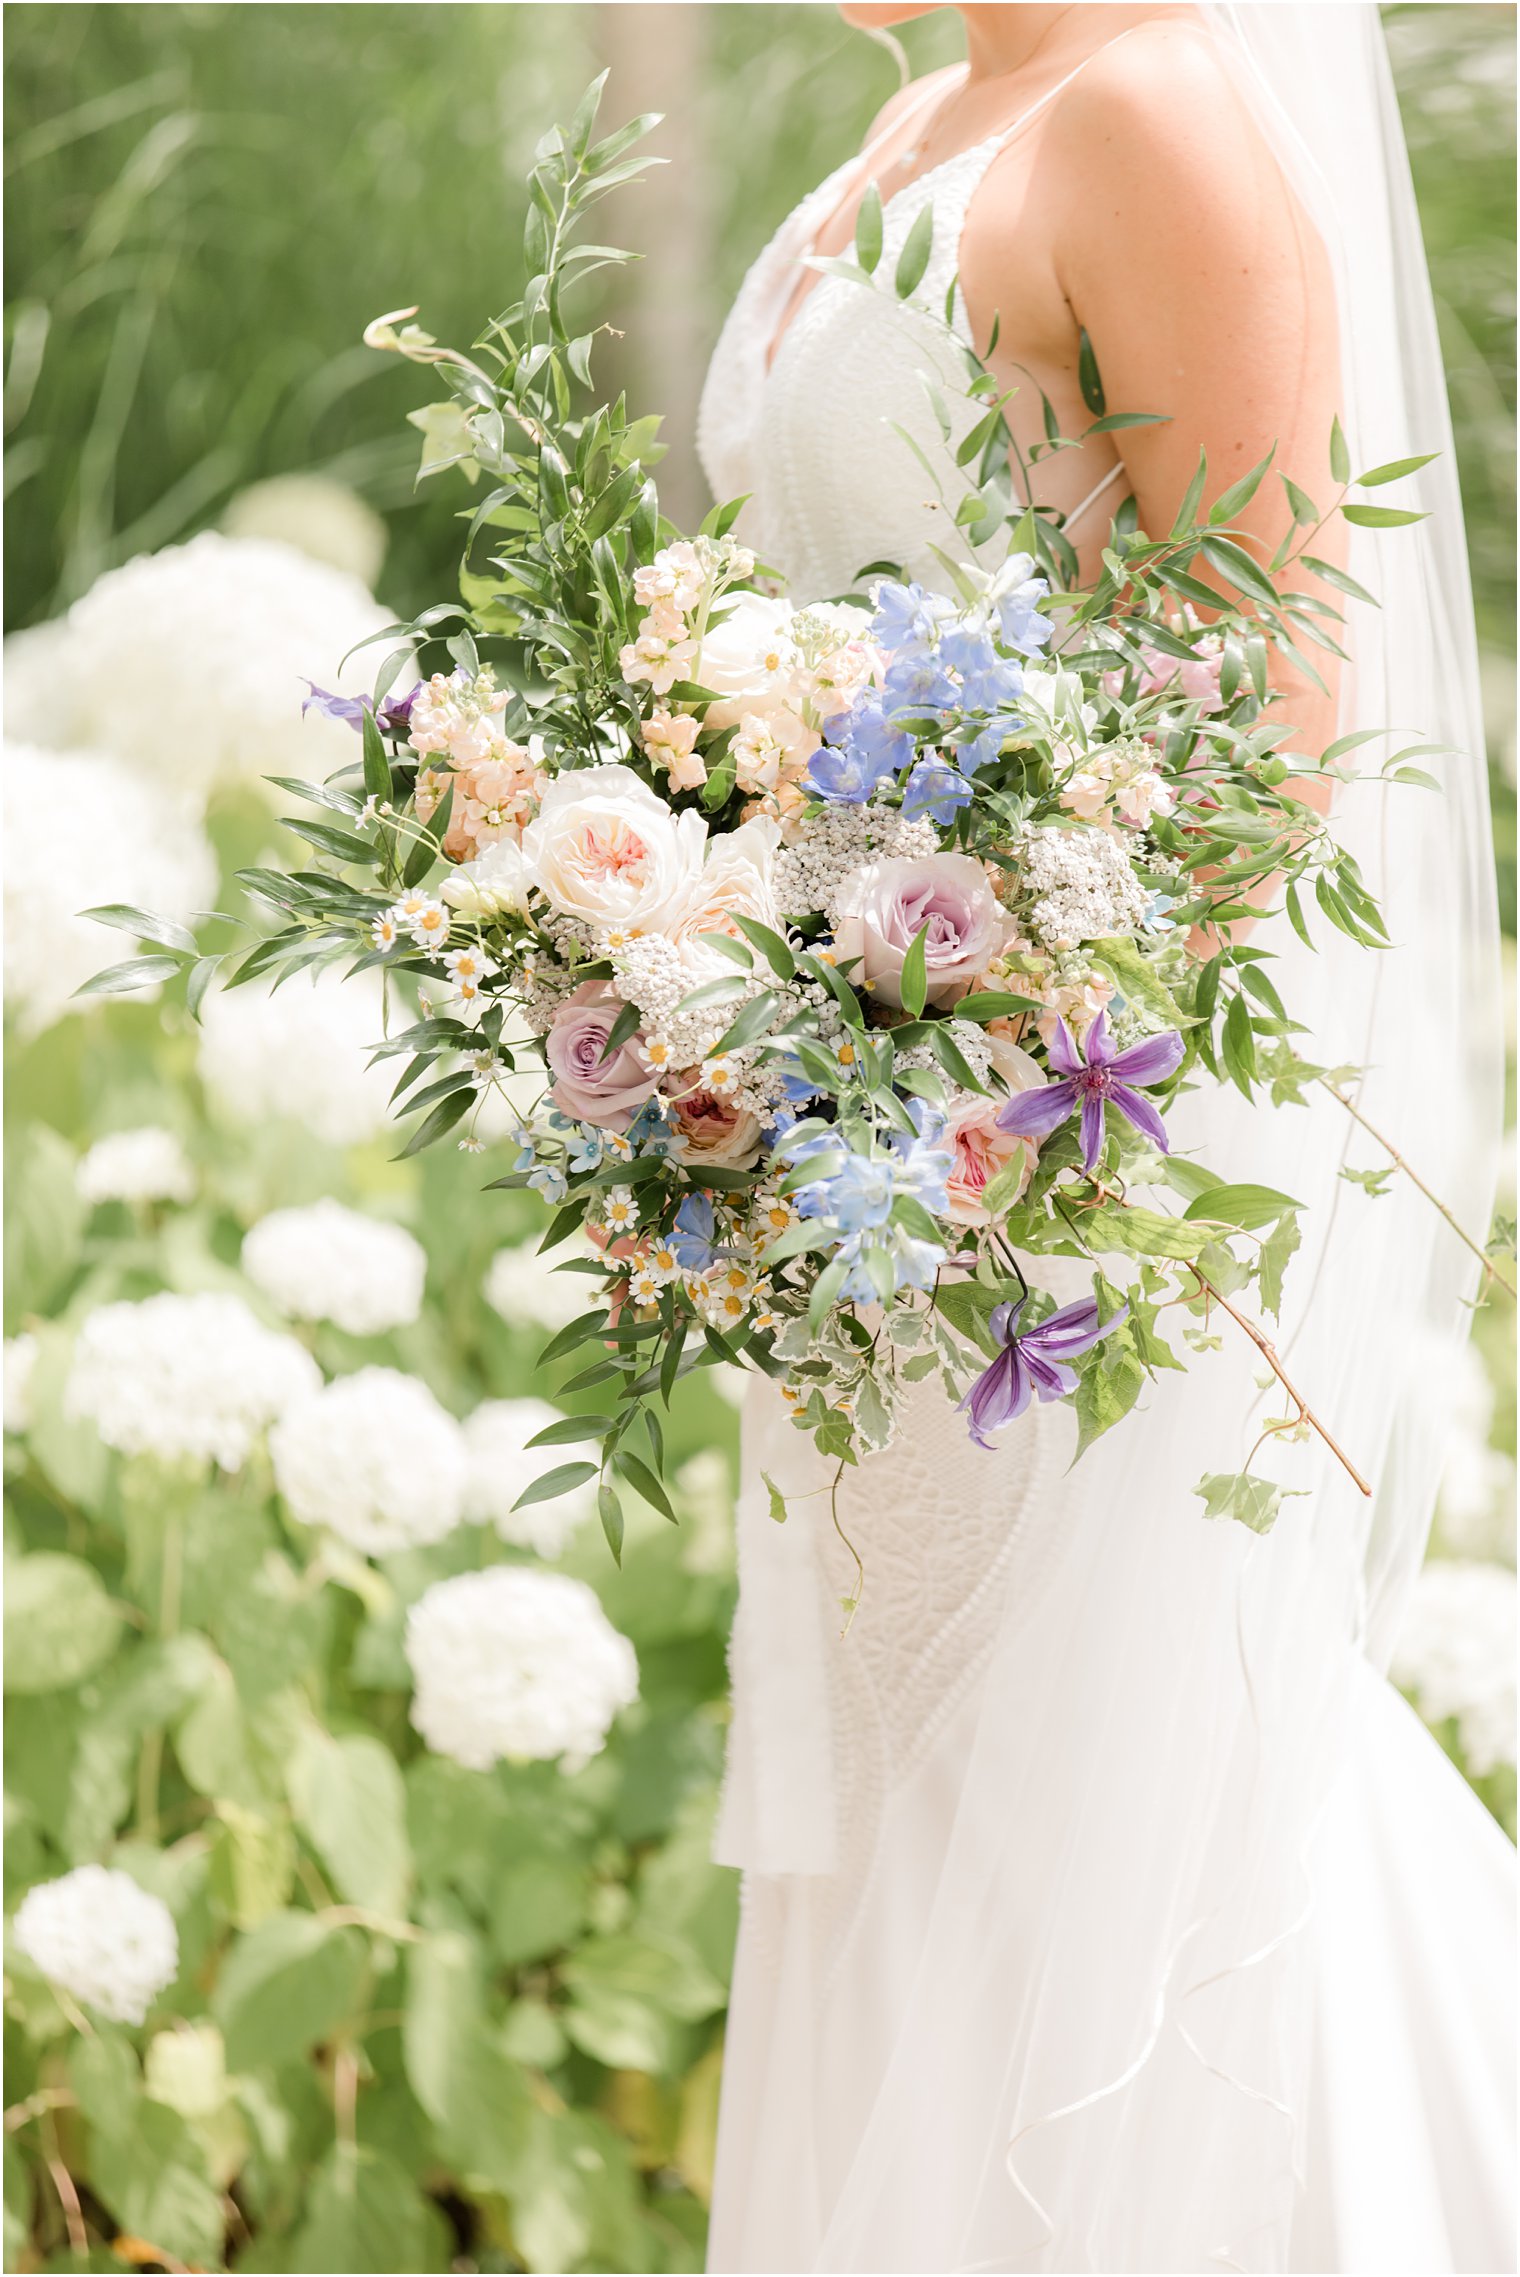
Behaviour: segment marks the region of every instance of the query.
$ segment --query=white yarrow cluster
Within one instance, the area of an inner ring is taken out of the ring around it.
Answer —
[[[234,1126],[255,1127],[272,1118],[288,1118],[331,1146],[341,1147],[364,1142],[385,1127],[394,1071],[388,1062],[369,1065],[374,1046],[382,1039],[385,1015],[381,983],[371,972],[346,981],[337,971],[327,970],[313,975],[297,974],[276,990],[256,985],[208,994],[201,1017],[199,1075],[216,1105]]]
[[[909,819],[897,808],[868,802],[859,804],[831,804],[787,822],[785,838],[774,857],[773,888],[777,908],[790,916],[821,910],[832,924],[838,921],[837,894],[845,879],[865,863],[879,859],[928,857],[940,851],[939,835],[930,821]]]
[[[1105,831],[1031,827],[1024,832],[1022,891],[1031,904],[1028,917],[1035,933],[1049,947],[1059,949],[1139,930],[1146,914],[1146,897],[1122,848]]]
[[[136,558],[104,576],[69,612],[70,676],[82,734],[154,777],[187,807],[202,803],[218,785],[281,774],[317,780],[354,758],[355,740],[347,725],[301,711],[309,682],[359,693],[372,677],[376,649],[363,649],[340,670],[343,657],[389,621],[361,583],[283,542],[205,532],[188,543]]]
[[[65,1395],[67,1413],[91,1421],[103,1442],[125,1454],[148,1454],[163,1460],[213,1461],[225,1471],[241,1469],[260,1434],[321,1381],[316,1363],[295,1339],[264,1326],[241,1299],[231,1294],[157,1294],[139,1302],[112,1302],[87,1315],[78,1334]]]
[[[632,1645],[610,1623],[592,1589],[577,1579],[524,1567],[499,1566],[446,1579],[427,1590],[407,1615],[406,1650],[415,1685],[411,1719],[428,1747],[470,1769],[485,1770],[500,1759],[560,1759],[566,1771],[580,1767],[601,1749],[616,1714],[638,1697],[638,1666]]]
[[[594,1481],[565,1495],[518,1510],[512,1506],[534,1479],[567,1457],[567,1449],[528,1449],[528,1440],[563,1418],[560,1412],[542,1400],[527,1398],[484,1402],[465,1421],[464,1430],[469,1463],[465,1516],[478,1523],[493,1525],[503,1540],[550,1560],[559,1556],[573,1532],[595,1508]]]
[[[324,1527],[361,1552],[378,1556],[438,1541],[454,1530],[463,1514],[468,1461],[461,1427],[420,1380],[389,1368],[369,1367],[335,1380],[288,1408],[271,1434],[270,1445],[277,1485],[294,1517],[308,1525]]]
[[[146,1125],[105,1135],[92,1146],[78,1164],[75,1190],[91,1206],[114,1201],[142,1204],[164,1201],[188,1204],[196,1192],[195,1175],[178,1136],[162,1126]]]
[[[327,1198],[307,1207],[272,1211],[251,1228],[242,1245],[242,1266],[249,1279],[286,1315],[301,1320],[329,1320],[354,1336],[376,1335],[417,1320],[421,1308],[427,1261],[422,1247],[406,1229],[368,1217]]]
[[[556,1270],[564,1251],[542,1256],[534,1244],[530,1242],[496,1251],[483,1281],[486,1302],[514,1329],[532,1325],[550,1331],[563,1328],[595,1307],[597,1284],[587,1275]]]
[[[1461,1746],[1468,1768],[1477,1776],[1516,1761],[1516,1575],[1506,1567],[1490,1563],[1437,1559],[1426,1564],[1418,1576],[1392,1663],[1393,1680],[1414,1695],[1423,1717],[1433,1725],[1455,1717]]]
[[[57,751],[8,742],[3,751],[5,1002],[28,1035],[43,1031],[66,1013],[84,1010],[98,1000],[74,998],[76,989],[96,973],[135,954],[133,937],[80,916],[82,910],[118,902],[180,920],[214,900],[217,874],[214,856],[199,826],[178,812],[155,786],[115,759],[88,750]]]
[[[90,1863],[27,1891],[12,1923],[14,1942],[41,1974],[62,1991],[115,2023],[142,2024],[154,1999],[176,1979],[179,1963],[177,1930],[167,1906],[121,1870]]]

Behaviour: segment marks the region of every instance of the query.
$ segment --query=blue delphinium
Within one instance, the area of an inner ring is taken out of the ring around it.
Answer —
[[[1005,645],[1026,656],[1039,653],[1050,643],[1052,628],[1049,620],[1039,612],[1039,604],[1049,593],[1048,581],[1035,573],[1034,557],[1023,553],[1008,556],[991,581],[987,598],[997,617],[1000,638]]]
[[[949,672],[933,652],[911,650],[894,656],[885,673],[881,695],[882,709],[887,719],[947,711],[956,705],[957,691]]]
[[[903,812],[911,821],[928,817],[940,828],[949,827],[958,811],[970,804],[974,795],[973,787],[960,772],[943,759],[926,757],[913,767],[903,788]]]
[[[879,783],[898,773],[913,760],[913,738],[887,721],[878,692],[870,689],[857,698],[848,711],[826,724],[824,745],[814,752],[808,765],[807,784],[816,796],[835,803],[864,804]]]
[[[894,655],[932,647],[954,611],[944,596],[930,594],[920,584],[884,579],[875,590],[875,612],[869,628],[872,637]]]
[[[685,1270],[697,1272],[706,1271],[721,1254],[716,1239],[716,1221],[713,1201],[708,1193],[700,1191],[687,1196],[678,1209],[669,1244]]]

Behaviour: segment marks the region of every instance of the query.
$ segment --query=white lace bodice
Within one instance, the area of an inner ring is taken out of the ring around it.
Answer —
[[[943,310],[956,267],[965,213],[986,169],[1011,130],[1004,130],[909,183],[884,204],[882,254],[868,286],[824,274],[797,307],[768,371],[766,353],[817,230],[837,204],[860,159],[836,169],[792,213],[749,269],[717,342],[702,397],[697,432],[698,453],[716,498],[752,494],[736,527],[765,563],[781,571],[798,602],[830,597],[848,589],[856,571],[875,559],[895,560],[931,587],[947,583],[931,544],[965,560],[971,553],[952,520],[966,482],[954,463],[954,447],[980,414],[963,396],[969,375],[944,333]],[[907,303],[897,300],[891,280],[910,229],[925,205],[933,205],[934,229],[928,269]],[[951,422],[951,440],[944,440],[922,384],[928,374],[941,385]],[[935,482],[898,429],[906,428],[927,455],[950,503],[941,505]],[[970,326],[958,285],[953,302],[953,330],[969,344]]]
[[[826,1465],[796,1432],[773,1386],[756,1378],[746,1404],[743,1479],[738,1516],[742,1596],[731,1651],[735,1713],[717,1854],[726,1861],[771,1873],[830,1874],[838,1899],[826,1942],[836,1954],[869,1873],[887,1801],[981,1674],[1012,1585],[1032,1595],[1062,1536],[1053,1484],[1070,1455],[1070,1417],[1032,1411],[994,1458],[976,1447],[935,1381],[909,1390],[892,1447],[843,1480],[839,1516],[867,1566],[860,1612],[842,1641],[840,1599],[853,1585],[853,1567],[829,1520]],[[971,559],[953,516],[964,487],[954,448],[983,410],[963,395],[970,374],[954,347],[971,333],[955,274],[967,209],[993,158],[1076,74],[1011,125],[927,172],[884,202],[882,252],[869,286],[826,273],[799,303],[767,371],[766,353],[818,229],[872,151],[834,171],[790,216],[748,271],[713,354],[699,412],[698,449],[716,498],[750,494],[737,530],[802,602],[839,595],[868,562],[891,559],[931,589],[950,583],[932,548]],[[935,216],[929,261],[911,297],[899,301],[892,284],[900,252],[926,204]],[[798,1497],[782,1527],[770,1517],[767,1473]],[[943,435],[923,383],[928,374],[941,384],[951,432]],[[951,338],[942,318],[951,288]]]

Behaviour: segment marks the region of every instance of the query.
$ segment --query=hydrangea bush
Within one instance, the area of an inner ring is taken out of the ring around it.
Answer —
[[[613,1567],[586,1496],[512,1509],[541,1460],[526,1442],[561,1418],[535,1365],[562,1282],[536,1254],[547,1214],[536,1195],[478,1195],[509,1151],[403,1162],[331,1112],[339,1095],[300,980],[256,1006],[261,1111],[231,1119],[221,1088],[251,1070],[213,1052],[172,1004],[95,1004],[13,1041],[12,1080],[35,1118],[12,1142],[7,1340],[7,2265],[178,2266],[304,2271],[700,2268],[735,1888],[707,1856],[721,1757],[734,1415],[710,1390],[678,1386],[668,1427],[677,1529],[630,1494],[623,1570]],[[211,824],[229,862],[247,841],[232,808]]]

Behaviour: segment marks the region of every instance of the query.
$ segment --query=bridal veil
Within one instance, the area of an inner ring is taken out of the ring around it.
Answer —
[[[1315,1843],[1371,1663],[1384,1663],[1427,1533],[1442,1446],[1431,1354],[1466,1331],[1479,1268],[1433,1208],[1402,1178],[1377,1197],[1341,1174],[1387,1164],[1376,1142],[1323,1090],[1275,1108],[1219,1088],[1186,1097],[1172,1119],[1174,1142],[1240,1180],[1262,1180],[1306,1205],[1278,1340],[1285,1366],[1372,1487],[1364,1497],[1316,1439],[1268,1442],[1252,1464],[1292,1492],[1270,1536],[1203,1518],[1197,1480],[1237,1469],[1282,1400],[1248,1341],[1222,1320],[1220,1346],[1149,1388],[1140,1414],[1095,1447],[1061,1484],[1062,1549],[1027,1593],[1015,1575],[989,1662],[962,1784],[919,1946],[890,1992],[898,2026],[815,2266],[837,2270],[1286,2268],[1309,2138],[1312,2019],[1304,1934],[1315,1907]],[[1358,1106],[1480,1238],[1488,1222],[1499,1119],[1497,935],[1473,618],[1441,357],[1408,164],[1375,6],[1257,3],[1200,8],[1331,253],[1339,296],[1345,429],[1356,471],[1429,451],[1440,455],[1391,493],[1428,517],[1407,529],[1351,532],[1350,572],[1382,605],[1349,604],[1341,731],[1392,724],[1399,735],[1355,750],[1337,821],[1386,913],[1393,946],[1369,953],[1314,916],[1312,952],[1277,918],[1257,937],[1276,952],[1287,1001],[1313,1007],[1308,1057],[1366,1071],[1349,1082]],[[734,1764],[723,1855],[764,1876],[826,1861],[827,1781],[778,1777],[764,1809]],[[822,1689],[799,1667],[792,1695],[792,1766],[824,1751]],[[1417,742],[1440,790],[1378,779],[1385,754]],[[752,1755],[790,1751],[776,1728],[756,1730]]]

